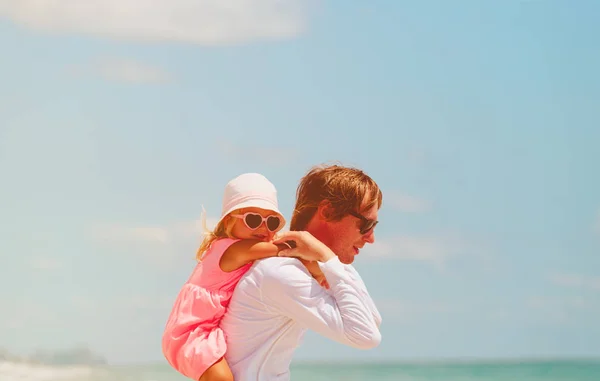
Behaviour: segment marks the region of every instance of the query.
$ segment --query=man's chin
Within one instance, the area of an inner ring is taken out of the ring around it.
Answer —
[[[354,255],[350,255],[348,256],[344,256],[342,257],[338,256],[339,259],[341,263],[346,264],[348,265],[353,263],[354,261]]]

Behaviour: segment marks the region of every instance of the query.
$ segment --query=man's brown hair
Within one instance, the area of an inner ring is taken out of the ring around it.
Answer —
[[[346,216],[352,211],[360,213],[376,205],[380,209],[382,202],[382,193],[377,183],[362,170],[355,168],[338,165],[322,165],[311,168],[301,180],[298,186],[296,196],[296,203],[290,224],[290,230],[304,230],[317,210],[320,203],[325,200],[331,204],[333,211],[332,215],[328,216],[330,220],[338,220]],[[369,199],[364,206],[365,195],[369,195]]]

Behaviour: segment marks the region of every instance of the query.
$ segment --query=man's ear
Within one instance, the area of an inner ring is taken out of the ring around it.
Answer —
[[[333,208],[331,204],[328,200],[324,200],[320,202],[316,213],[318,218],[323,221],[329,221],[331,218],[333,214]]]

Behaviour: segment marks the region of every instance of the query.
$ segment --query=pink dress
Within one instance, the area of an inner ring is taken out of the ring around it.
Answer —
[[[185,284],[178,295],[166,325],[162,340],[162,347],[163,353],[169,363],[184,376],[197,380],[210,366],[223,357],[226,351],[226,343],[224,334],[219,325],[228,305],[234,289],[240,278],[251,267],[250,263],[234,271],[227,273],[220,269],[219,262],[223,254],[229,246],[240,240],[236,239],[225,238],[214,241]]]

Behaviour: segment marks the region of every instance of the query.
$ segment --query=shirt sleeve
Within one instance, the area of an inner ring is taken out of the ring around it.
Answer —
[[[370,297],[361,279],[355,279],[336,256],[320,266],[329,283],[330,289],[326,290],[317,283],[299,261],[295,260],[287,261],[280,266],[271,268],[265,273],[261,287],[263,301],[268,308],[289,317],[303,326],[340,343],[360,349],[369,349],[378,346],[381,341],[381,336],[373,310],[374,304],[370,305]]]
[[[347,269],[350,269],[351,277],[357,282],[359,287],[361,290],[361,295],[366,306],[368,307],[378,328],[381,325],[382,319],[381,315],[376,306],[373,300],[368,292],[367,288],[359,274],[354,268],[348,266]]]

